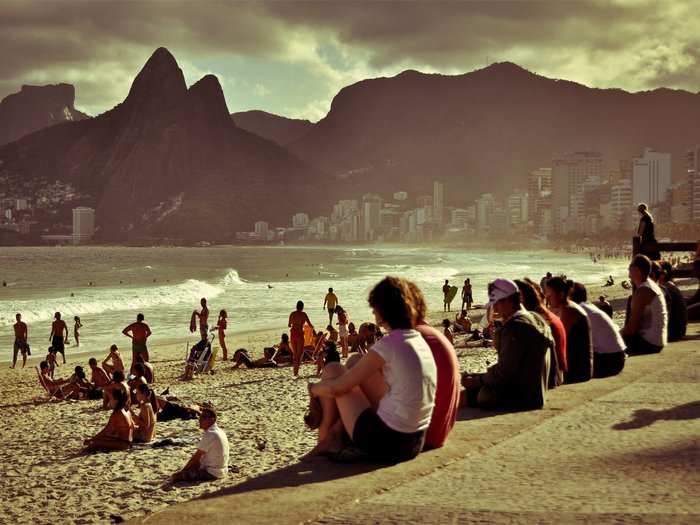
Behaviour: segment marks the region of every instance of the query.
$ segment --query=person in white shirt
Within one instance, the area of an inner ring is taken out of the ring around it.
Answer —
[[[626,345],[628,355],[659,353],[667,343],[667,325],[668,319],[666,305],[663,293],[657,284],[649,278],[651,270],[651,261],[644,255],[639,254],[634,257],[629,266],[629,276],[635,288],[632,297],[630,314],[621,333]]]
[[[417,311],[408,282],[401,278],[387,277],[375,285],[368,298],[378,325],[389,330],[388,334],[374,344],[349,370],[339,363],[327,363],[323,370],[322,381],[308,386],[312,398],[320,398],[322,413],[317,446],[306,456],[342,454],[343,427],[355,448],[375,459],[396,462],[412,459],[421,451],[433,411],[437,376],[436,366],[429,347],[419,332],[415,330],[417,319]]]
[[[229,443],[225,432],[216,425],[217,415],[215,409],[210,406],[204,406],[199,417],[199,426],[204,432],[196,451],[185,466],[171,477],[172,482],[187,481],[208,481],[222,478],[227,475],[229,459]]]
[[[594,356],[593,363],[593,378],[600,378],[613,376],[618,374],[623,370],[626,358],[625,349],[625,343],[619,332],[619,328],[608,315],[594,304],[587,302],[587,291],[584,285],[578,282],[573,285],[570,295],[570,299],[581,307],[587,315],[591,328]]]

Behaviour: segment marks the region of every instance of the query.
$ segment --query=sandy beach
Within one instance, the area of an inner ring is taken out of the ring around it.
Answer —
[[[169,476],[183,466],[194,451],[200,435],[196,421],[177,420],[158,424],[156,439],[177,438],[183,443],[157,448],[142,446],[123,452],[77,456],[83,440],[95,434],[107,421],[109,413],[101,409],[101,401],[48,402],[39,384],[35,368],[45,354],[37,348],[25,369],[10,370],[7,361],[0,365],[1,401],[5,422],[0,433],[0,460],[5,467],[0,486],[3,496],[0,506],[0,523],[101,523],[144,516],[170,505],[233,486],[269,471],[295,464],[315,444],[315,434],[305,429],[302,418],[308,403],[306,384],[315,371],[315,364],[303,365],[300,379],[293,380],[291,368],[252,370],[233,370],[231,364],[219,361],[214,374],[181,381],[186,350],[182,341],[175,344],[166,340],[150,345],[151,359],[156,371],[155,391],[159,393],[169,387],[170,394],[188,402],[212,402],[219,410],[219,425],[227,432],[231,449],[229,477],[212,483],[166,485]],[[236,348],[247,347],[255,357],[261,357],[261,349],[279,341],[280,329],[238,331],[230,329],[227,339],[230,356]],[[464,336],[458,336],[455,345],[462,371],[482,372],[497,359],[494,349],[465,345]],[[88,357],[105,358],[106,350],[94,351],[95,345],[92,351],[80,352],[74,347],[67,348],[68,364],[57,369],[55,377],[68,377],[76,364],[87,368]],[[624,307],[619,299],[628,293],[617,286],[603,290],[614,301],[618,318]],[[436,326],[445,316],[454,319],[455,311],[448,315],[433,310],[429,320]],[[122,349],[125,361],[130,359],[127,342],[117,332],[114,336]],[[355,307],[354,323],[372,320]],[[602,291],[601,287],[589,286],[589,295],[594,300]],[[241,295],[251,284],[234,289]],[[483,311],[476,310],[472,317],[475,322]],[[241,297],[238,309],[246,304]]]
[[[231,472],[227,479],[209,483],[163,487],[169,476],[184,465],[194,451],[200,434],[196,421],[176,420],[157,424],[157,439],[178,438],[190,441],[180,446],[155,447],[134,447],[130,451],[77,456],[83,440],[99,431],[108,419],[108,412],[101,409],[101,401],[71,401],[47,402],[38,382],[35,367],[40,359],[29,359],[26,369],[12,370],[4,362],[0,374],[0,382],[3,386],[2,410],[6,420],[1,434],[0,461],[6,468],[0,482],[3,497],[0,503],[0,522],[41,524],[56,523],[58,516],[61,523],[107,523],[116,515],[126,519],[156,511],[163,507],[234,485],[268,471],[293,464],[315,444],[315,434],[305,429],[302,418],[308,403],[306,383],[315,371],[315,364],[303,365],[300,379],[294,381],[290,368],[247,370],[234,370],[229,362],[219,362],[214,374],[185,381],[178,379],[183,370],[184,348],[179,344],[152,348],[151,353],[157,376],[154,388],[158,393],[169,386],[171,394],[192,402],[212,401],[219,411],[219,425],[227,431],[231,449]],[[495,352],[488,348],[466,348],[460,335],[457,344],[461,368],[481,372],[495,360]],[[270,330],[238,336],[256,349],[273,343],[279,334]],[[69,375],[75,365],[87,366],[88,354],[69,354],[68,364],[57,369],[56,377]],[[232,348],[237,348],[234,335]]]

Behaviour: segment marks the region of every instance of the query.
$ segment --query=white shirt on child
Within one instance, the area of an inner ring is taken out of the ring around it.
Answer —
[[[374,344],[372,348],[385,362],[383,369],[384,380],[388,386],[388,392],[379,402],[377,414],[389,427],[399,432],[412,433],[426,429],[429,425],[434,405],[437,375],[436,367],[431,350],[419,332],[413,329],[398,329],[392,331]]]

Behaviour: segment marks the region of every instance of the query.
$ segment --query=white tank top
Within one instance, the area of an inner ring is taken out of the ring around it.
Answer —
[[[666,345],[667,341],[667,326],[668,318],[666,304],[664,295],[658,284],[648,279],[637,288],[648,288],[653,292],[655,296],[645,308],[643,313],[640,331],[640,335],[648,342],[656,346],[662,347]]]

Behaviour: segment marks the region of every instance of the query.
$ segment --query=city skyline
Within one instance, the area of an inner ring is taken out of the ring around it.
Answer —
[[[679,226],[690,225],[700,220],[700,147],[689,150],[686,155],[687,178],[673,184],[671,178],[671,154],[647,148],[634,158],[618,160],[618,167],[605,170],[603,154],[592,151],[581,151],[553,156],[551,166],[537,168],[529,172],[525,189],[514,188],[507,195],[498,197],[491,193],[479,194],[474,200],[448,205],[444,204],[445,184],[440,181],[433,181],[433,195],[411,195],[399,188],[387,200],[369,192],[360,198],[342,200],[333,205],[331,214],[314,217],[300,210],[291,219],[291,228],[282,226],[272,227],[263,217],[254,223],[254,232],[237,232],[239,241],[289,241],[302,240],[342,242],[422,242],[450,238],[458,240],[471,236],[481,238],[493,234],[502,236],[527,234],[550,240],[557,236],[572,234],[596,235],[621,229],[632,229],[637,217],[637,204],[644,202],[654,213],[658,210],[665,223]]]
[[[588,86],[638,91],[666,87],[697,92],[700,88],[698,24],[693,1],[658,2],[621,0],[606,2],[403,2],[399,11],[392,2],[374,2],[370,10],[363,2],[323,3],[237,2],[233,4],[143,3],[27,2],[2,4],[0,10],[0,60],[5,66],[0,74],[0,98],[18,91],[22,84],[73,83],[77,90],[77,107],[94,116],[114,106],[125,97],[134,74],[155,47],[167,46],[182,57],[183,72],[189,85],[208,72],[218,76],[231,112],[257,108],[281,115],[315,121],[326,115],[332,97],[343,87],[366,78],[394,75],[409,68],[431,73],[460,74],[508,60],[544,76],[575,81]],[[575,45],[570,41],[570,34],[577,34]]]

